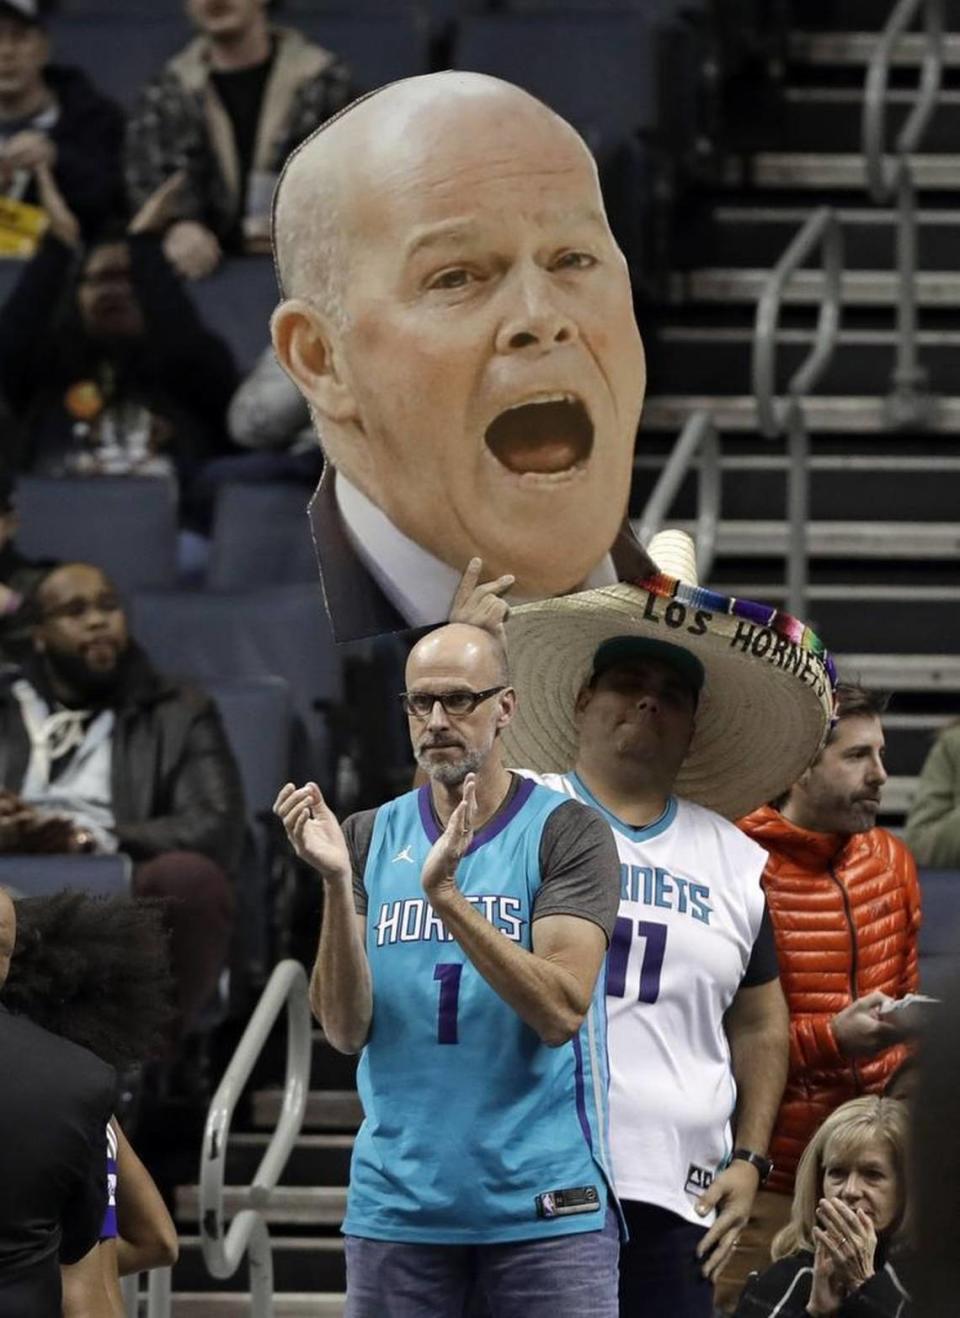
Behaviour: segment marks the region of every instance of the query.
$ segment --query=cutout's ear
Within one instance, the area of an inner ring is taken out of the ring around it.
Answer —
[[[330,420],[341,423],[356,419],[358,415],[356,401],[341,372],[339,348],[329,322],[313,305],[301,298],[287,299],[274,311],[271,321],[271,331],[274,348],[280,364],[320,415]]]

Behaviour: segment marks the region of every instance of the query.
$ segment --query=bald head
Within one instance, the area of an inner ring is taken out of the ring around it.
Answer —
[[[14,903],[10,894],[6,889],[0,887],[0,990],[5,985],[16,941],[16,913]]]
[[[489,150],[487,134],[501,124],[509,137],[546,131],[571,141],[589,158],[590,152],[574,129],[539,100],[512,84],[478,73],[448,71],[404,79],[361,98],[309,136],[289,157],[277,187],[274,205],[274,246],[283,295],[310,298],[334,317],[343,313],[342,298],[350,263],[353,208],[369,187],[411,171],[418,172],[438,151],[454,142],[460,160]],[[481,124],[485,132],[481,139],[476,132]]]
[[[506,655],[503,646],[495,636],[484,629],[467,624],[453,623],[436,629],[420,640],[411,650],[406,667],[406,681],[409,688],[431,674],[441,675],[452,680],[459,679],[473,689],[478,690],[510,683]]]

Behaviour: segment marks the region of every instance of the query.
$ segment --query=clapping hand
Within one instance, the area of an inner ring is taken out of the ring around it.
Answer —
[[[873,1222],[862,1209],[855,1210],[838,1198],[820,1199],[817,1211],[817,1223],[811,1232],[815,1243],[814,1274],[808,1311],[812,1315],[831,1315],[837,1312],[846,1297],[857,1290],[875,1274],[874,1263],[877,1239]]]
[[[431,897],[446,887],[456,886],[456,871],[459,863],[473,841],[476,816],[476,776],[470,772],[463,781],[462,798],[449,817],[445,830],[432,847],[424,864],[421,876],[422,886],[426,895]]]
[[[325,802],[318,786],[314,782],[298,788],[288,782],[280,791],[272,809],[280,819],[297,856],[328,880],[349,878],[353,871],[345,838],[336,817]]]

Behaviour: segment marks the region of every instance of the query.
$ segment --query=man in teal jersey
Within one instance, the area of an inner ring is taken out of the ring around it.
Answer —
[[[283,787],[275,807],[300,858],[324,879],[325,912],[311,985],[312,1005],[332,1045],[345,1052],[363,1051],[357,1078],[365,1115],[354,1151],[345,1231],[349,1318],[412,1318],[416,1314],[459,1314],[477,1296],[499,1317],[616,1318],[619,1222],[608,1186],[606,1037],[601,967],[617,910],[620,870],[611,831],[594,811],[504,769],[498,742],[516,707],[502,648],[494,636],[473,626],[451,625],[431,632],[414,647],[407,663],[405,702],[414,754],[430,780],[421,788],[339,825],[314,784]]]

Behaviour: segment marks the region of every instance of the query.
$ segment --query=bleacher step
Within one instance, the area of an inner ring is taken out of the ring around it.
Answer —
[[[810,521],[807,526],[808,553],[812,557],[837,558],[841,557],[904,560],[951,559],[960,557],[960,522],[935,523],[880,521]],[[782,556],[788,544],[788,526],[784,520],[720,520],[718,527],[717,551],[719,555],[742,557],[767,557]],[[696,527],[695,522],[670,519],[670,524],[694,534]]]
[[[355,1131],[360,1124],[362,1113],[359,1097],[355,1091],[311,1090],[308,1095],[304,1123],[307,1128],[346,1131]],[[282,1091],[278,1089],[266,1089],[254,1093],[252,1108],[253,1124],[258,1127],[274,1128],[279,1117],[282,1101]]]
[[[338,1232],[334,1235],[289,1235],[273,1232],[271,1238],[275,1289],[280,1292],[342,1292],[345,1288],[345,1264],[343,1238]],[[250,1290],[249,1266],[245,1258],[232,1278],[214,1279],[208,1274],[202,1254],[201,1239],[198,1235],[180,1235],[180,1256],[174,1270],[173,1282],[175,1291],[199,1292],[208,1289],[240,1291]]]
[[[672,274],[669,285],[669,298],[676,305],[695,303],[757,303],[770,277],[769,268],[731,267],[708,267]],[[894,271],[846,269],[840,281],[843,305],[863,307],[894,307],[898,301],[898,277]],[[960,298],[960,270],[919,270],[915,282],[918,305],[922,308],[954,308]],[[799,269],[784,288],[783,305],[816,305],[823,299],[825,290],[824,276],[819,269]],[[960,189],[960,171],[956,185]]]
[[[758,151],[747,158],[729,158],[723,166],[723,182],[730,188],[749,187],[767,189],[865,190],[867,186],[865,158],[860,152],[766,151]],[[911,156],[911,170],[915,186],[922,191],[956,191],[960,186],[960,158],[954,153],[921,152]]]
[[[645,428],[678,432],[692,413],[703,410],[711,411],[718,429],[754,433],[757,429],[756,403],[752,395],[720,397],[711,394],[655,394],[645,401],[641,430],[641,440]],[[804,414],[808,430],[839,434],[888,436],[893,441],[902,442],[902,434],[889,427],[886,398],[881,396],[827,396],[813,395],[804,404]],[[931,433],[953,436],[960,434],[960,396],[943,396],[934,399],[928,429]]]
[[[280,1185],[271,1193],[264,1215],[269,1224],[281,1226],[339,1226],[345,1214],[347,1192],[345,1187],[289,1186]],[[197,1222],[199,1217],[199,1191],[197,1186],[179,1186],[176,1192],[176,1216],[178,1221]],[[248,1185],[226,1185],[223,1192],[224,1216],[229,1219],[251,1204]]]
[[[806,31],[799,29],[791,32],[788,39],[788,57],[795,62],[828,65],[846,64],[865,65],[870,61],[876,48],[878,36],[876,31],[857,32],[845,31]],[[923,61],[927,47],[926,37],[920,33],[908,33],[895,45],[891,62],[895,67],[918,67]],[[945,67],[960,67],[960,33],[946,32],[943,37]],[[875,0],[879,27],[892,8]]]
[[[250,1297],[229,1292],[192,1293],[178,1293],[173,1296],[172,1318],[244,1318],[252,1313]],[[318,1294],[276,1293],[273,1299],[273,1318],[342,1318],[346,1309],[346,1294]]]
[[[341,1185],[347,1182],[354,1140],[353,1134],[303,1134],[296,1141],[283,1177],[285,1183],[296,1185]],[[227,1151],[226,1180],[234,1183],[250,1183],[272,1138],[272,1133],[253,1132],[231,1135]]]
[[[844,652],[835,655],[839,674],[870,687],[905,692],[960,692],[960,654],[919,653],[909,654],[887,654],[856,652]]]

